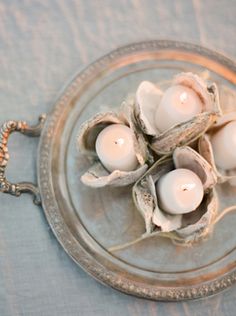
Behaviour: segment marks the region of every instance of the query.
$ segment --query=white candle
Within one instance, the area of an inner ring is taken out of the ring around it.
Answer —
[[[204,192],[202,183],[199,177],[195,173],[190,170],[181,168],[171,171],[160,178],[156,185],[157,194],[159,203],[161,208],[168,213],[173,214],[183,214],[188,213],[195,210],[200,204],[203,198]]]
[[[212,146],[214,155],[215,162],[218,167],[226,170],[236,168],[236,121],[232,121],[223,127],[217,132],[212,136],[211,141]]]
[[[179,123],[187,121],[194,117],[196,115],[202,112],[202,103],[199,97],[195,91],[185,86],[179,85],[174,85],[167,89],[164,94],[156,111],[155,120],[156,126],[160,132],[162,132]]]
[[[102,130],[99,134],[96,140],[96,146],[95,144],[97,154],[104,167],[111,172],[115,170],[126,171],[132,171],[137,167],[138,163],[134,149],[133,136],[132,132],[130,128],[124,125],[120,124],[112,124]]]

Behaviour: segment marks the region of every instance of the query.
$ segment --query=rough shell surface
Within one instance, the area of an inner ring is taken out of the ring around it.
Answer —
[[[213,188],[216,182],[216,178],[210,165],[197,153],[188,146],[176,149],[174,153],[174,159],[170,158],[164,157],[157,161],[136,183],[133,189],[133,197],[135,205],[143,217],[146,225],[146,234],[158,233],[158,231],[169,234],[169,237],[186,243],[195,241],[199,239],[210,229],[210,224],[217,210],[217,197]],[[177,167],[177,166],[189,168],[198,174],[204,185],[204,198],[198,209],[190,213],[182,215],[168,215],[165,211],[161,210],[158,204],[158,199],[156,194],[155,185],[161,176]],[[183,161],[183,165],[181,165],[181,161]]]
[[[136,170],[129,172],[122,171],[116,170],[111,173],[110,173],[104,168],[100,162],[95,162],[91,168],[86,172],[82,175],[81,180],[85,185],[96,188],[107,186],[114,186],[118,187],[121,186],[125,186],[135,182],[138,179],[144,174],[148,167],[148,165],[147,164],[140,166]]]
[[[138,160],[141,165],[145,164],[147,162],[150,164],[154,163],[153,162],[153,156],[150,151],[148,147],[148,144],[140,127],[135,117],[134,108],[134,100],[132,96],[131,96],[127,98],[127,100],[122,103],[120,108],[119,111],[119,117],[132,129],[134,136],[133,138],[134,146],[136,154]]]
[[[161,176],[174,169],[174,167],[172,159],[168,159],[163,158],[156,162],[138,182],[134,185],[133,190],[133,197],[136,207],[144,219],[146,228],[146,233],[151,234],[155,227],[153,220],[153,215],[156,208],[159,210],[156,192],[155,184]],[[163,222],[164,227],[166,222]],[[165,213],[162,214],[165,215]]]
[[[215,121],[216,115],[208,112],[204,112],[196,116],[192,119],[186,122],[177,125],[153,138],[151,142],[151,149],[159,155],[169,155],[178,147],[191,144],[196,140],[210,128]]]
[[[93,158],[93,164],[90,168],[81,178],[82,183],[95,188],[107,186],[124,186],[135,182],[147,170],[148,166],[146,162],[151,161],[152,157],[148,150],[147,143],[142,134],[138,128],[129,106],[123,108],[122,113],[107,112],[98,114],[84,123],[81,127],[78,136],[77,142],[78,148],[81,153]],[[121,124],[128,125],[131,129],[133,133],[133,139],[136,156],[139,163],[139,165],[136,170],[128,172],[116,170],[110,173],[106,170],[98,159],[95,149],[95,145],[96,139],[101,130],[111,124]]]

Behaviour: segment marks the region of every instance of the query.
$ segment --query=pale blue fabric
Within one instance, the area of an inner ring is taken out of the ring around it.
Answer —
[[[235,0],[216,1],[212,0],[198,1],[148,0],[144,1],[134,0],[47,0],[43,1],[27,0],[1,0],[0,5],[0,122],[10,119],[22,119],[35,123],[40,113],[50,111],[59,92],[76,72],[98,57],[119,46],[131,42],[147,39],[165,38],[196,42],[224,52],[236,58],[235,34],[236,30],[235,8]],[[64,252],[52,234],[40,208],[33,205],[30,196],[24,195],[18,199],[1,193],[0,198],[0,316],[81,316],[100,315],[104,316],[137,315],[196,315],[235,315],[236,286],[214,297],[195,302],[181,303],[158,303],[130,297],[99,284],[79,268]],[[37,152],[37,140],[15,135],[10,141],[11,158],[7,174],[9,178],[15,181],[29,180],[36,181],[35,163]]]

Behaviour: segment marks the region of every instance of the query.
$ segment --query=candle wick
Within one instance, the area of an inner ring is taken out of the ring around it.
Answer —
[[[120,146],[124,144],[124,139],[122,138],[120,138],[116,140],[115,143],[116,145],[120,145]]]
[[[196,185],[193,183],[188,183],[190,184],[185,184],[181,186],[182,191],[189,191],[195,188]]]

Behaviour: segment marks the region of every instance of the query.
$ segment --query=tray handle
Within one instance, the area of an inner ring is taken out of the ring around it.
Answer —
[[[27,192],[32,194],[34,198],[34,203],[38,205],[41,204],[41,199],[40,195],[39,190],[33,183],[27,182],[16,183],[16,184],[9,182],[6,178],[5,173],[9,158],[8,147],[8,140],[11,133],[15,132],[19,132],[23,134],[28,136],[35,137],[39,136],[43,127],[44,123],[46,119],[46,114],[40,115],[38,124],[34,126],[30,126],[24,121],[12,121],[14,120],[7,121],[1,126],[0,133],[0,192],[7,193],[17,197],[21,195],[21,193]]]

